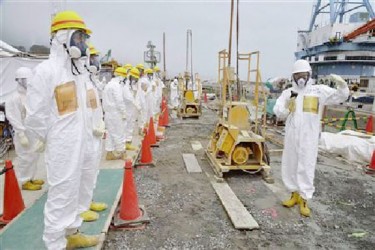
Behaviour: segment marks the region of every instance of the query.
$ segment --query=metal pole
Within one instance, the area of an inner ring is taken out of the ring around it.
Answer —
[[[231,65],[231,52],[232,36],[232,26],[233,14],[234,4],[234,0],[231,0],[231,8],[230,21],[230,25],[229,42],[228,59],[228,67],[232,66]]]
[[[165,83],[166,77],[166,58],[165,43],[165,32],[163,32],[163,69],[164,73],[163,78],[164,83]]]

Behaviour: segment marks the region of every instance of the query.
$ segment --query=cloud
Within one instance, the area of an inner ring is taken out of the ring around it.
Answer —
[[[166,33],[166,61],[168,73],[172,76],[184,71],[186,59],[186,29],[193,29],[193,55],[194,71],[199,72],[203,79],[217,79],[218,50],[228,49],[230,2],[226,1],[73,1],[53,2],[45,1],[0,1],[1,23],[0,37],[7,43],[29,47],[34,44],[49,45],[49,25],[53,11],[59,9],[69,9],[77,11],[83,18],[89,28],[93,30],[91,41],[103,54],[112,48],[112,56],[121,63],[129,63],[136,64],[142,61],[147,42],[151,40],[156,46],[156,50],[162,52],[163,31]],[[257,50],[261,51],[261,70],[264,79],[276,76],[288,76],[293,62],[297,39],[297,32],[299,28],[306,29],[310,20],[312,1],[277,1],[240,1],[240,39],[239,44],[240,52],[247,52]],[[235,52],[235,36],[233,36],[233,55]],[[242,65],[240,73],[246,71]]]

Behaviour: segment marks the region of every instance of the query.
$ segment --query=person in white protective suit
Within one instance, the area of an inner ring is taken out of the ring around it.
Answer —
[[[36,142],[36,138],[26,130],[24,123],[25,123],[26,111],[25,105],[26,99],[27,85],[30,81],[32,74],[31,70],[26,67],[20,67],[15,74],[15,79],[18,84],[17,87],[17,91],[6,101],[5,112],[8,119],[14,130],[14,144],[16,153],[15,166],[16,175],[18,180],[22,185],[22,189],[33,191],[41,189],[44,181],[40,179],[35,179],[37,169],[37,165],[40,154],[34,151],[32,147]]]
[[[151,69],[147,69],[146,68],[145,73],[148,83],[148,90],[146,94],[146,99],[148,107],[148,121],[152,116],[153,118],[154,122],[155,120],[155,118],[154,117],[156,113],[155,107],[156,103],[156,84],[153,78],[153,70]]]
[[[115,76],[105,87],[103,93],[103,107],[105,114],[105,122],[108,134],[107,135],[105,143],[105,150],[107,151],[106,160],[114,160],[121,159],[126,160],[125,144],[124,133],[126,116],[127,118],[125,103],[124,104],[122,84],[126,76],[126,70],[122,67],[118,67],[115,71]]]
[[[137,103],[134,95],[131,86],[136,84],[136,83],[139,78],[139,72],[137,68],[133,68],[128,64],[123,67],[126,69],[128,76],[126,81],[123,87],[123,96],[126,108],[127,115],[125,129],[125,140],[126,150],[132,151],[137,150],[137,147],[133,146],[132,143],[133,136],[135,123],[136,122],[137,114],[141,111],[141,107]]]
[[[154,80],[156,84],[156,89],[155,108],[154,112],[156,115],[160,114],[161,110],[161,105],[163,94],[163,90],[165,87],[164,83],[161,78],[160,74],[160,70],[158,66],[157,65],[154,69]]]
[[[325,105],[336,104],[343,102],[348,98],[349,90],[346,82],[339,76],[335,75],[331,75],[333,81],[337,83],[337,90],[324,85],[313,85],[313,81],[311,78],[312,71],[309,63],[305,60],[297,60],[293,67],[293,86],[283,91],[281,95],[277,100],[273,110],[277,117],[286,119],[284,146],[282,158],[282,178],[285,185],[292,194],[290,199],[283,202],[283,206],[290,207],[300,204],[300,213],[304,216],[310,216],[310,210],[307,205],[307,200],[311,199],[315,190],[313,182],[318,152],[318,143],[320,132],[320,111]]]
[[[36,151],[42,151],[45,147],[45,157],[49,189],[46,203],[44,209],[44,228],[43,239],[47,250],[55,250],[94,246],[98,244],[98,237],[81,234],[78,229],[83,221],[78,212],[78,205],[80,186],[82,176],[81,171],[83,160],[85,144],[84,108],[86,104],[84,67],[89,51],[87,47],[87,40],[91,32],[86,26],[81,17],[73,11],[64,11],[56,14],[52,21],[51,28],[52,39],[49,59],[43,62],[36,67],[31,83],[28,87],[26,106],[27,114],[25,122],[26,129],[37,136],[38,140],[34,146]]]
[[[170,102],[173,109],[177,108],[179,105],[179,96],[178,85],[178,81],[176,77],[170,85]]]
[[[82,176],[80,186],[78,211],[84,221],[96,221],[99,217],[98,212],[105,210],[107,208],[107,204],[100,202],[92,202],[94,188],[96,184],[102,152],[102,140],[105,130],[105,125],[103,119],[103,112],[99,97],[99,89],[100,83],[95,75],[99,72],[100,68],[99,59],[99,52],[90,44],[89,46],[90,56],[87,68],[85,83],[86,104],[84,107],[85,123],[86,129],[85,127],[84,141],[85,139],[84,158],[82,168]]]
[[[142,134],[143,129],[148,127],[147,124],[149,121],[150,116],[149,107],[147,100],[147,95],[150,91],[149,82],[146,78],[147,77],[141,77],[138,81],[137,86],[138,84],[138,87],[136,95],[136,102],[137,106],[139,106],[141,111],[139,113],[138,117],[138,121],[139,133]]]

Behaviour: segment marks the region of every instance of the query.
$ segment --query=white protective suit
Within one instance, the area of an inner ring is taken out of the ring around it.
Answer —
[[[150,112],[152,117],[156,117],[154,116],[159,113],[160,108],[157,107],[158,97],[156,80],[152,79],[150,81],[149,79],[150,85],[151,94],[149,98],[150,98],[151,105],[150,108],[151,109]],[[155,123],[155,118],[154,121]]]
[[[178,89],[178,81],[176,78],[170,85],[170,102],[173,108],[175,108],[179,106],[179,102]]]
[[[86,102],[84,107],[85,125],[85,133],[84,135],[85,145],[83,153],[84,157],[82,168],[82,175],[79,194],[79,203],[78,212],[79,214],[85,211],[89,210],[90,204],[91,203],[99,169],[102,153],[102,138],[105,128],[103,118],[103,112],[98,93],[96,78],[90,77],[89,73],[86,73],[85,86],[85,96]]]
[[[144,77],[141,77],[138,82],[138,86],[137,90],[136,97],[135,96],[137,106],[139,106],[141,110],[138,115],[138,124],[139,128],[143,128],[145,124],[149,122],[149,106],[146,98],[150,88],[149,89],[149,84],[148,80]],[[142,86],[146,87],[147,89],[145,92],[142,88]]]
[[[73,75],[72,71],[79,73],[72,66],[72,61],[63,47],[63,43],[67,44],[74,30],[59,30],[52,41],[49,59],[38,65],[35,69],[35,73],[28,88],[26,106],[27,114],[25,122],[26,129],[35,134],[41,142],[45,142],[45,157],[47,172],[47,178],[49,186],[48,196],[44,210],[44,230],[43,239],[48,250],[56,250],[65,249],[67,243],[65,238],[67,229],[78,228],[82,222],[77,210],[81,177],[81,168],[83,164],[83,151],[85,147],[84,134],[84,105],[86,105],[85,94],[85,79],[83,74]],[[79,72],[85,71],[83,58],[74,61]]]
[[[125,142],[131,142],[132,140],[134,129],[135,123],[137,116],[137,112],[140,112],[141,108],[137,104],[135,98],[135,97],[131,88],[131,84],[129,80],[126,80],[125,84],[123,86],[123,97],[126,108],[126,114],[125,129],[124,134],[125,132]]]
[[[118,76],[113,78],[105,87],[103,93],[103,107],[105,114],[105,122],[108,133],[106,139],[105,148],[107,152],[114,151],[123,152],[125,145],[124,132],[125,122],[123,118],[126,117],[126,109],[123,97],[123,88],[120,81],[123,81],[123,78]]]
[[[26,102],[26,89],[20,85],[18,85],[17,90],[7,101],[5,106],[5,110],[6,116],[15,131],[13,141],[15,148],[16,154],[15,165],[15,169],[17,178],[20,183],[23,183],[30,180],[33,180],[36,174],[37,170],[37,165],[40,154],[34,151],[32,147],[36,142],[36,137],[31,133],[27,132],[24,124],[26,115],[26,110],[25,106]],[[29,146],[23,146],[20,141],[20,134],[23,133],[27,138],[29,142]],[[30,81],[31,76],[26,80]]]
[[[165,88],[165,86],[162,80],[158,77],[157,76],[155,80],[156,84],[156,90],[155,111],[153,111],[157,114],[159,114],[161,111],[161,105],[163,93],[163,88]]]
[[[286,118],[285,129],[284,148],[282,158],[282,178],[285,185],[290,192],[297,192],[301,195],[303,199],[311,199],[315,190],[313,182],[318,152],[318,142],[321,129],[319,112],[325,105],[338,104],[346,100],[349,94],[349,90],[347,86],[344,88],[334,89],[324,85],[312,85],[314,83],[310,78],[305,87],[301,88],[294,83],[292,87],[283,91],[281,95],[277,100],[273,110],[277,117],[282,118]],[[298,93],[296,100],[296,109],[294,113],[289,113],[288,105],[291,95],[291,91]]]

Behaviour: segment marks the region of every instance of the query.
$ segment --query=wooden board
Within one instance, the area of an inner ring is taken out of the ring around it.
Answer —
[[[248,229],[250,230],[259,228],[258,224],[252,216],[247,210],[242,203],[237,197],[230,187],[226,182],[218,183],[214,181],[210,181],[213,187],[220,199],[231,220],[233,224],[236,229]]]
[[[183,154],[183,159],[185,163],[186,168],[189,174],[190,173],[201,173],[202,171],[202,170],[194,154]]]

